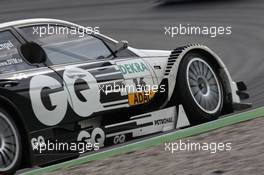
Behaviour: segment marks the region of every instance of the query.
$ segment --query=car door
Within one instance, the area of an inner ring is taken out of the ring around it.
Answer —
[[[20,51],[20,46],[25,42],[13,29],[9,28],[10,29],[4,29],[0,31],[0,97],[10,101],[24,117],[21,119],[24,123],[28,131],[31,131],[58,124],[64,117],[57,115],[61,110],[61,106],[63,105],[58,98],[61,94],[60,92],[63,86],[62,79],[57,74],[57,73],[42,64],[32,64],[24,58]],[[54,106],[58,105],[58,107]]]
[[[46,64],[53,70],[63,79],[66,93],[67,90],[67,99],[70,106],[67,113],[67,118],[66,122],[70,122],[94,115],[100,112],[119,108],[128,107],[128,98],[127,91],[125,87],[125,80],[123,75],[115,61],[111,59],[105,59],[111,55],[111,51],[104,42],[100,39],[90,35],[85,35],[81,37],[67,32],[64,33],[42,34],[42,36],[33,34],[33,29],[44,27],[55,27],[62,27],[66,31],[71,29],[66,26],[52,24],[48,25],[39,24],[39,25],[20,27],[20,31],[32,41],[36,42],[43,47],[47,55],[47,60]]]

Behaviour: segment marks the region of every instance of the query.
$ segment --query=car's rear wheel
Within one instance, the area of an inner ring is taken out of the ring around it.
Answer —
[[[0,110],[0,174],[13,174],[18,168],[20,164],[21,160],[21,138],[15,123],[11,117],[8,113],[1,109]]]
[[[216,119],[221,113],[223,106],[223,100],[224,102],[223,94],[224,94],[221,81],[217,73],[217,69],[207,57],[201,54],[197,53],[188,53],[184,58],[179,68],[178,77],[177,81],[180,98],[185,110],[187,113],[191,124],[197,124],[208,121]]]

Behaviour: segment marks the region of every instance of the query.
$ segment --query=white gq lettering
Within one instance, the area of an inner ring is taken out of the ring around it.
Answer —
[[[62,88],[61,83],[55,79],[51,77],[43,75],[38,75],[32,78],[30,82],[30,98],[32,103],[32,107],[35,114],[38,120],[45,125],[49,126],[53,126],[59,124],[64,118],[67,111],[68,101],[73,110],[77,114],[81,117],[87,117],[93,113],[102,110],[102,104],[100,103],[100,99],[99,88],[95,78],[88,72],[82,69],[78,68],[72,68],[70,69],[66,69],[63,75],[64,82],[66,83],[62,91],[49,94],[49,96],[52,106],[56,106],[53,110],[49,110],[44,106],[41,98],[41,94],[42,90],[46,87],[51,89]],[[81,79],[85,81],[88,85],[89,89],[84,90],[80,91],[80,92],[86,100],[85,102],[81,101],[77,96],[74,88],[74,84],[77,79]]]
[[[95,128],[90,135],[89,132],[85,131],[81,131],[78,136],[77,139],[77,141],[86,141],[84,142],[89,143],[93,144],[97,143],[99,144],[98,147],[104,147],[105,136],[106,138],[104,131],[100,128]]]
[[[123,143],[125,142],[126,136],[122,134],[123,135],[118,135],[114,137],[114,141],[113,139],[114,144]]]

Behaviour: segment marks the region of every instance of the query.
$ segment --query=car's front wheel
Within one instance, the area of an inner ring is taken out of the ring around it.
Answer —
[[[221,81],[217,73],[217,69],[212,63],[209,58],[199,53],[193,53],[188,53],[184,58],[179,68],[177,83],[178,85],[178,91],[180,91],[180,98],[182,103],[192,125],[193,124],[197,124],[208,121],[216,119],[221,113],[223,106],[223,100],[224,102],[223,94],[224,94]]]
[[[21,160],[21,138],[17,127],[16,127],[15,123],[11,117],[5,110],[1,109],[0,110],[0,174],[13,174],[18,168],[20,164]]]

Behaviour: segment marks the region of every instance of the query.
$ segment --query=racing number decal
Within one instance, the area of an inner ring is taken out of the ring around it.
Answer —
[[[81,117],[87,117],[93,113],[101,110],[102,106],[100,100],[99,88],[96,82],[96,80],[89,72],[79,68],[72,68],[70,69],[66,69],[63,75],[64,81],[65,82],[64,86],[57,80],[49,76],[43,75],[38,75],[33,77],[30,82],[30,98],[32,103],[32,107],[35,114],[38,120],[45,125],[49,126],[53,126],[59,124],[64,118],[67,111],[68,102],[76,114],[77,114]],[[74,86],[76,81],[81,79],[86,82],[89,87],[86,89],[79,92],[86,99],[80,100],[77,96]],[[43,102],[43,92],[47,92],[45,98],[49,98],[51,105],[48,109]],[[71,104],[70,99],[72,102]]]
[[[125,83],[127,87],[128,97],[128,101],[130,106],[136,106],[134,105],[144,104],[148,102],[154,97],[155,93],[152,89],[153,89],[154,82],[152,73],[150,69],[152,69],[141,59],[133,59],[126,61],[122,61],[115,63],[117,64],[125,79]]]

